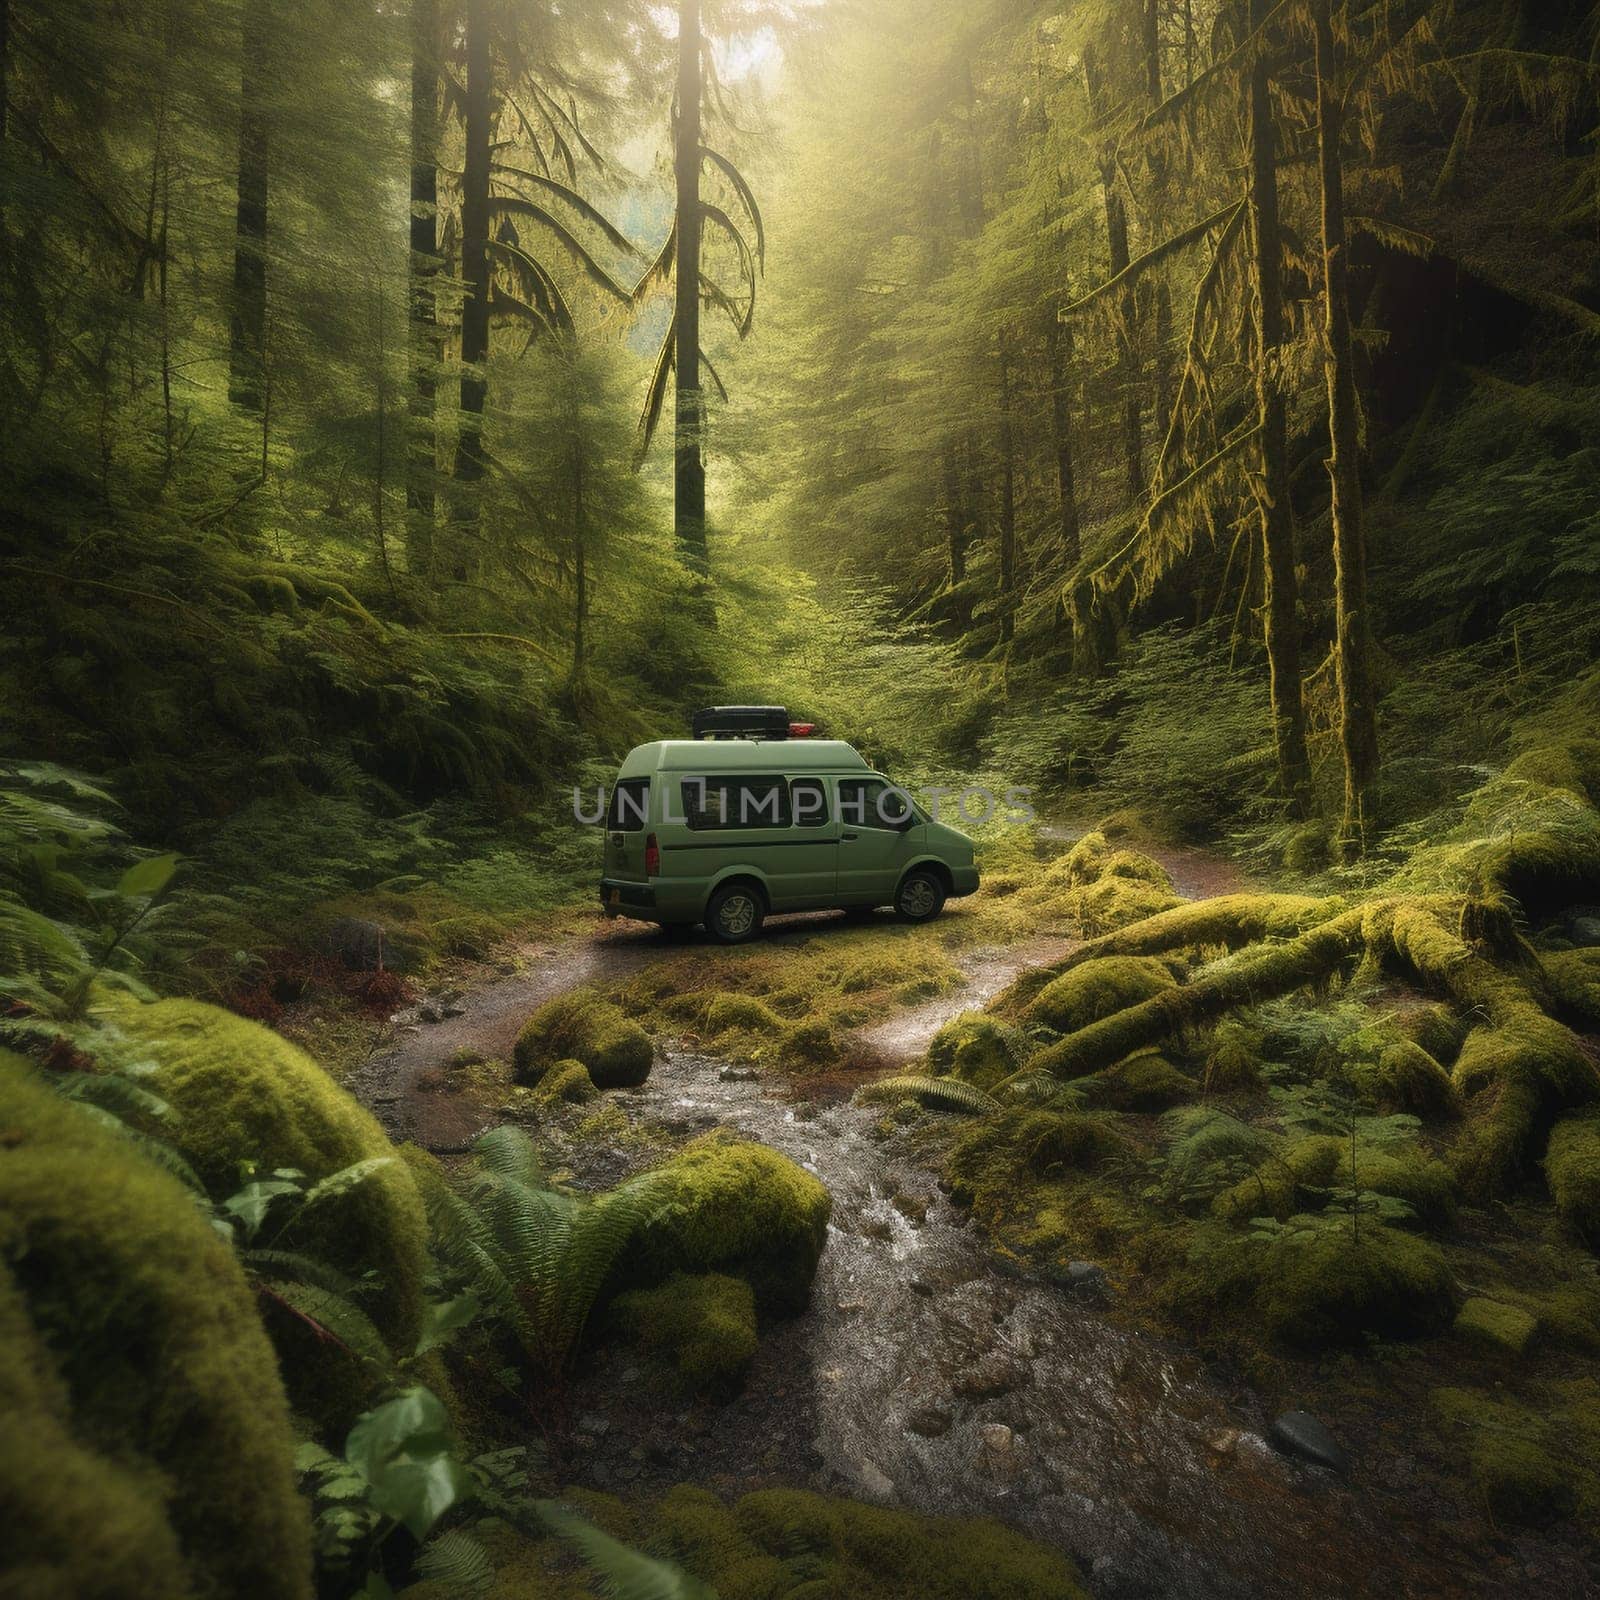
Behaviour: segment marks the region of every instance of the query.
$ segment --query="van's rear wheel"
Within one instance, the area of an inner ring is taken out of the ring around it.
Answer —
[[[914,923],[925,922],[937,916],[942,909],[946,898],[945,886],[937,874],[928,869],[916,869],[906,874],[900,883],[895,900],[895,913],[901,920]]]
[[[724,944],[743,943],[753,938],[760,930],[764,916],[764,907],[758,892],[751,885],[736,883],[715,890],[707,905],[705,924],[713,938]]]

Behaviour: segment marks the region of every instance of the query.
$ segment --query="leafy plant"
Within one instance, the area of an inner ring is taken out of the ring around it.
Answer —
[[[440,1183],[429,1186],[427,1201],[436,1254],[447,1279],[476,1298],[489,1316],[499,1319],[513,1335],[529,1367],[549,1378],[564,1367],[578,1344],[594,1302],[620,1253],[664,1199],[661,1179],[647,1173],[591,1200],[550,1186],[528,1135],[520,1129],[504,1125],[482,1134],[473,1145],[474,1166],[464,1195]]]
[[[916,1099],[929,1106],[971,1114],[979,1114],[998,1109],[999,1103],[993,1096],[958,1079],[913,1075],[894,1076],[863,1087],[855,1094],[858,1101],[865,1103]]]

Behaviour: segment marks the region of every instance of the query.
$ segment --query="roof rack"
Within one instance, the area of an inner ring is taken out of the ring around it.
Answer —
[[[770,740],[785,740],[790,737],[791,727],[787,710],[779,706],[717,706],[696,711],[692,718],[692,735],[697,740],[704,738],[750,738]]]

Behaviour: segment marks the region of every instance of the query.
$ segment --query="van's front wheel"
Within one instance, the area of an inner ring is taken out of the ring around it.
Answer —
[[[938,915],[942,909],[946,898],[945,886],[937,874],[927,869],[916,869],[906,874],[899,885],[895,902],[896,915],[903,921],[918,923],[930,920]]]
[[[708,901],[705,919],[707,930],[719,943],[732,944],[747,942],[759,932],[764,918],[764,907],[757,891],[749,885],[736,883],[716,890]]]

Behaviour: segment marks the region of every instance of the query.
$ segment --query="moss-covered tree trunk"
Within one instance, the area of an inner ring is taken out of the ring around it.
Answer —
[[[269,0],[246,0],[242,16],[240,108],[236,186],[236,225],[230,329],[229,399],[239,409],[256,414],[265,410],[265,355],[267,304],[267,235],[270,143],[268,101],[270,90],[268,65],[272,34]]]
[[[941,453],[941,481],[947,542],[948,579],[952,588],[961,584],[966,576],[966,514],[962,499],[960,478],[954,447],[947,445]]]
[[[701,215],[699,185],[701,134],[701,33],[699,0],[680,0],[679,13],[677,100],[674,158],[678,239],[674,313],[675,359],[674,530],[679,552],[690,565],[703,571],[709,562],[705,521],[704,400],[699,378]]]
[[[1123,292],[1119,305],[1119,361],[1118,384],[1121,391],[1124,468],[1124,480],[1130,508],[1143,498],[1145,487],[1142,453],[1142,422],[1137,383],[1137,360],[1134,340],[1137,312],[1135,293],[1130,289]],[[1097,159],[1102,188],[1111,279],[1125,271],[1130,261],[1129,237],[1126,207],[1118,183],[1118,166],[1115,149],[1108,144],[1101,146]],[[1096,52],[1086,47],[1083,60],[1090,115],[1096,122],[1106,114],[1106,85]]]
[[[1252,256],[1256,342],[1255,383],[1261,442],[1261,473],[1257,488],[1265,567],[1265,635],[1278,780],[1297,817],[1307,814],[1311,777],[1307,747],[1297,614],[1297,589],[1285,402],[1279,369],[1284,336],[1276,141],[1268,58],[1262,50],[1252,67],[1249,84],[1248,129],[1251,174]],[[1271,6],[1270,0],[1250,0],[1249,19],[1252,30],[1260,29]]]
[[[453,475],[464,488],[456,514],[464,523],[476,521],[478,506],[476,486],[484,474],[482,430],[487,388],[485,365],[489,347],[490,270],[488,249],[492,75],[488,0],[466,0],[465,148],[461,211],[462,255],[461,273],[466,289],[461,322],[460,420]]]
[[[435,402],[437,375],[442,355],[434,284],[440,267],[437,225],[437,155],[440,133],[438,107],[440,25],[437,0],[412,0],[409,257],[410,315],[410,379],[406,485],[408,567],[414,576],[426,579],[432,572],[436,498],[435,489],[436,455]]]
[[[1336,659],[1345,792],[1339,845],[1346,856],[1363,851],[1374,826],[1378,751],[1370,659],[1370,621],[1367,608],[1362,494],[1359,471],[1359,429],[1349,299],[1349,258],[1342,178],[1343,100],[1338,81],[1338,61],[1332,23],[1332,0],[1314,0],[1322,237],[1325,284],[1325,357],[1329,398],[1331,513],[1335,571]]]

